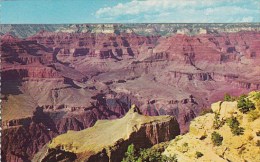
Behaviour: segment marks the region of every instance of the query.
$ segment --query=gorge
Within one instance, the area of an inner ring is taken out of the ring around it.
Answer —
[[[224,28],[219,24],[208,29],[202,24],[195,28],[193,32],[186,26],[173,27],[165,25],[167,35],[160,32],[150,33],[145,29],[152,28],[156,31],[163,29],[162,25],[158,28],[148,24],[142,28],[131,26],[124,30],[121,25],[109,25],[76,26],[71,25],[38,31],[32,34],[22,33],[25,37],[19,37],[15,35],[16,31],[9,32],[1,30],[1,72],[2,128],[2,160],[10,162],[31,161],[36,153],[47,143],[57,136],[72,130],[76,131],[92,129],[97,120],[122,120],[134,103],[143,115],[154,116],[162,116],[169,115],[176,119],[180,130],[178,134],[183,134],[188,131],[190,121],[200,114],[204,110],[208,110],[212,103],[221,100],[226,93],[237,96],[251,91],[260,89],[260,36],[259,25],[248,25],[236,27]]]

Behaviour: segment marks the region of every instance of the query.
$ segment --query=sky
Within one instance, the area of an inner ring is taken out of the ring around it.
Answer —
[[[260,0],[1,0],[0,13],[0,24],[49,24],[100,23],[227,23],[250,22],[260,22]]]

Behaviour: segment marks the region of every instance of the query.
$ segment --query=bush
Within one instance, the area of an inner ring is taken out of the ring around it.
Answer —
[[[240,125],[236,117],[230,117],[232,118],[228,118],[226,121],[227,125],[232,129],[236,127],[240,127],[238,126]]]
[[[233,101],[234,101],[238,98],[237,97],[229,95],[231,94],[226,93],[224,96],[224,101],[230,101],[228,102]]]
[[[244,128],[242,127],[237,127],[233,129],[231,129],[231,131],[233,135],[238,135],[236,136],[240,135],[243,135],[244,133]]]
[[[132,144],[130,145],[129,145],[126,154],[125,152],[125,157],[122,162],[132,162],[137,161],[137,151],[135,149],[134,145]]]
[[[245,113],[249,112],[250,110],[254,110],[255,108],[255,107],[254,103],[247,98],[246,97],[248,96],[244,95],[241,95],[238,100],[237,106],[240,112]]]
[[[211,135],[211,139],[213,143],[215,146],[219,146],[222,145],[223,137],[218,133],[214,131]]]
[[[203,156],[204,155],[200,152],[196,151],[196,158],[199,158]]]
[[[204,115],[208,113],[213,113],[212,109],[207,109],[203,110],[200,114],[200,116]]]
[[[226,122],[227,124],[230,128],[233,135],[242,135],[244,131],[244,128],[238,126],[240,125],[240,124],[236,117],[232,117],[228,119],[227,120]]]
[[[141,162],[141,161],[148,162],[163,162],[174,161],[177,159],[174,157],[168,157],[164,155],[160,154],[162,153],[155,149],[142,149],[140,152],[138,160],[138,162],[140,161]]]
[[[221,115],[219,113],[215,113],[213,124],[213,128],[216,129],[218,129],[224,125],[224,121],[219,119],[221,118],[219,116]]]
[[[141,149],[137,151],[132,143],[130,146],[129,144],[127,151],[123,160],[121,161],[124,162],[175,162],[177,161],[175,156],[171,157],[167,157],[167,156],[161,154],[161,150],[162,152],[163,150],[153,148],[145,149]]]
[[[232,97],[231,99],[231,95],[226,93],[224,96],[224,101],[231,101]]]

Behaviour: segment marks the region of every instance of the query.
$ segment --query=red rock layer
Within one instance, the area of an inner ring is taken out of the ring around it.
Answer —
[[[151,115],[174,115],[178,120],[182,133],[186,132],[190,121],[212,102],[221,99],[226,92],[235,95],[239,95],[248,91],[260,89],[260,66],[260,32],[247,32],[212,34],[205,34],[190,36],[178,34],[166,37],[154,36],[141,36],[133,33],[107,34],[79,33],[61,33],[41,32],[24,40],[15,38],[7,34],[1,37],[1,75],[3,84],[17,83],[18,88],[24,89],[18,95],[35,94],[36,101],[44,110],[41,115],[33,114],[28,118],[16,119],[3,122],[5,127],[3,131],[2,146],[3,158],[7,161],[28,161],[47,142],[56,135],[63,133],[70,129],[79,130],[92,126],[99,119],[112,119],[122,117],[128,110],[130,104],[134,103],[139,106],[144,114]],[[58,80],[63,82],[57,82],[54,88],[43,88],[49,96],[42,97],[43,93],[31,91],[23,87],[25,80],[27,85],[34,81],[44,84],[46,80]],[[2,94],[6,94],[1,98],[9,102],[9,95],[16,96],[10,89],[4,88]],[[121,98],[131,97],[131,102]],[[82,104],[75,106],[67,106],[76,103]],[[40,120],[42,114],[46,121]],[[112,97],[122,93],[121,97]],[[64,84],[62,89],[57,85]],[[49,105],[49,104],[59,102],[58,104]],[[83,94],[87,96],[79,98]],[[43,100],[47,103],[42,105]],[[69,101],[74,103],[63,103]],[[65,93],[74,93],[70,95]],[[87,95],[91,94],[92,98]]]

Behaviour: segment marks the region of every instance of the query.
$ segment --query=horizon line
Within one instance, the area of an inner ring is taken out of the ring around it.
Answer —
[[[107,24],[260,24],[260,22],[228,22],[230,23],[225,22],[207,23],[203,22],[189,23],[191,22],[183,23],[184,22],[177,23],[179,22],[174,23],[170,22],[171,23],[154,23],[156,22],[148,23],[149,22],[143,23],[130,23],[128,22],[122,23],[116,22],[118,23],[56,23],[58,24],[54,23],[41,23],[43,24],[39,23],[26,23],[22,24],[18,23],[0,23],[0,25],[82,25],[87,24],[85,25],[90,24],[90,25]]]

